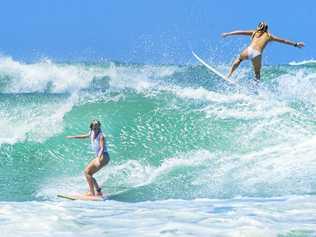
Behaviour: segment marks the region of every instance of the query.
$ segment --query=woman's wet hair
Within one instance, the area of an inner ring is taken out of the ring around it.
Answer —
[[[260,31],[267,32],[268,28],[267,22],[266,24],[263,20],[262,22],[259,23],[257,27],[257,31]]]
[[[268,24],[265,22],[263,21],[259,23],[257,27],[256,31],[254,31],[251,37],[251,38],[255,38],[254,37],[257,32],[265,33],[263,32],[268,32]]]
[[[99,120],[93,120],[90,124],[90,130],[92,130],[94,125],[98,125],[98,127],[101,127],[101,124]]]

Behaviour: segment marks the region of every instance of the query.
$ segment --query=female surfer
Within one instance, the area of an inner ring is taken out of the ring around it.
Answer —
[[[84,170],[84,172],[89,188],[89,192],[85,195],[90,196],[103,196],[101,189],[93,175],[102,168],[107,165],[110,159],[107,148],[104,135],[101,129],[101,123],[97,120],[93,120],[90,125],[90,132],[87,134],[72,136],[67,136],[66,138],[84,139],[90,137],[91,141],[92,148],[95,152],[95,158],[88,164]]]
[[[271,35],[268,31],[268,25],[264,22],[260,22],[256,30],[240,31],[234,31],[222,34],[223,38],[232,35],[244,35],[251,36],[251,42],[249,46],[242,51],[238,58],[234,61],[227,77],[227,80],[231,75],[235,71],[242,61],[248,59],[252,61],[253,66],[255,74],[255,80],[258,81],[260,80],[260,76],[262,56],[263,51],[266,46],[269,42],[274,41],[294,46],[300,48],[304,47],[304,42],[294,42]]]

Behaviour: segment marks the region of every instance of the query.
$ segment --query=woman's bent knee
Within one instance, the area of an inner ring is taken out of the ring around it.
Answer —
[[[238,58],[234,61],[233,66],[239,66],[239,64],[244,60],[240,58],[240,57]]]
[[[89,169],[87,167],[84,171],[84,175],[87,177],[92,177],[92,175]]]

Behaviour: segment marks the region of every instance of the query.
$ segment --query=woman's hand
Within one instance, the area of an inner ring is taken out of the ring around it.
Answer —
[[[224,38],[230,35],[228,34],[230,33],[223,33],[220,35]]]
[[[65,136],[65,138],[70,139],[84,139],[90,137],[90,134],[85,134],[81,135],[69,136]]]
[[[304,42],[297,42],[295,45],[295,47],[302,48],[304,47]]]

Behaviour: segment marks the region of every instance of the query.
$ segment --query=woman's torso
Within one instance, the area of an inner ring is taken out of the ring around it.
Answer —
[[[96,155],[98,155],[102,147],[101,148],[101,143],[100,141],[103,136],[104,138],[104,136],[101,130],[100,130],[96,136],[95,137],[94,131],[91,131],[90,136],[91,140],[91,144],[92,148]],[[108,151],[106,143],[106,140],[103,144],[103,153],[107,153]]]
[[[263,52],[262,51],[270,40],[270,34],[267,32],[262,33],[260,32],[256,32],[252,39],[251,43],[250,43],[249,47],[253,47],[252,48],[259,51],[259,52]]]

